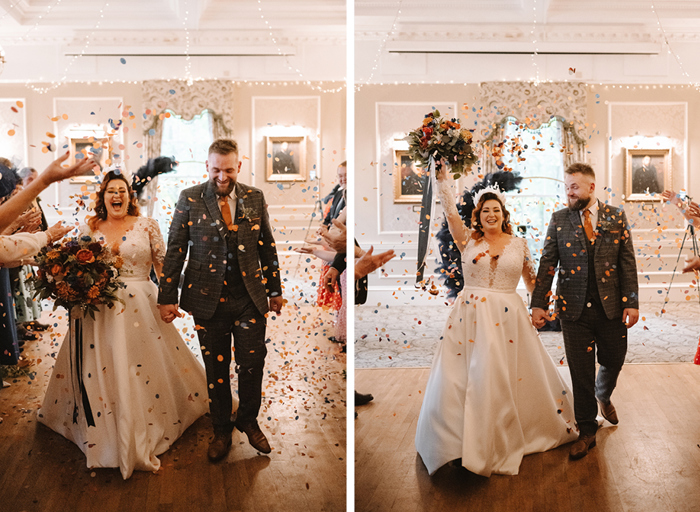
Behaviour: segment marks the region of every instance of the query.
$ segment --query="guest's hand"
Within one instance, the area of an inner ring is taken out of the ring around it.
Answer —
[[[635,325],[638,321],[639,317],[639,310],[634,308],[624,308],[622,316],[623,321],[628,329]]]
[[[160,314],[162,320],[166,323],[171,323],[176,317],[180,318],[184,315],[180,312],[177,304],[167,304],[163,305],[159,304],[158,307]]]
[[[306,254],[315,255],[316,248],[302,246],[293,250],[296,252],[298,252],[302,254]]]
[[[333,219],[332,221],[334,229],[329,230],[325,229],[321,235],[325,243],[333,250],[337,252],[346,252],[347,240],[347,230],[346,225],[337,219]]]
[[[332,267],[325,273],[324,279],[324,286],[326,290],[330,293],[334,293],[336,284],[337,284],[337,280],[340,274],[336,268]]]
[[[371,247],[363,254],[361,258],[357,259],[355,263],[355,280],[359,279],[379,268],[396,256],[393,250],[386,251],[375,255],[373,253],[373,246],[369,246]]]
[[[94,158],[84,158],[78,161],[74,164],[66,168],[62,167],[62,164],[69,158],[69,152],[67,152],[55,160],[39,175],[39,179],[43,180],[46,185],[84,173],[97,165]]]
[[[533,326],[538,329],[544,327],[546,321],[550,321],[553,319],[544,309],[540,308],[532,308],[531,313],[531,318]]]
[[[36,208],[31,208],[26,211],[17,219],[18,227],[18,232],[32,233],[37,232],[41,224],[41,212]]]
[[[74,229],[73,226],[63,225],[61,221],[46,230],[46,234],[48,235],[48,244],[50,244],[61,239],[68,233]]]
[[[269,298],[269,309],[279,315],[281,312],[282,308],[284,304],[284,300],[282,296],[275,296]]]
[[[686,273],[697,270],[700,270],[700,257],[696,256],[686,260],[686,265],[683,269],[683,273]]]
[[[663,199],[678,207],[682,206],[682,202],[678,195],[675,191],[671,190],[665,190],[662,194]]]

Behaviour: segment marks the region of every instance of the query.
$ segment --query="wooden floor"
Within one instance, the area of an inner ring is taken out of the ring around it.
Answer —
[[[357,511],[482,511],[675,512],[700,510],[700,367],[687,363],[646,365],[625,365],[613,397],[621,422],[615,427],[606,422],[597,435],[597,446],[584,458],[578,461],[568,460],[568,444],[545,453],[525,456],[518,476],[494,476],[487,478],[475,475],[462,468],[444,467],[430,478],[414,447],[415,429],[430,369],[369,369],[356,371],[356,389],[363,393],[372,393],[375,398],[369,405],[357,408],[356,435],[355,501]]]
[[[211,430],[209,417],[200,418],[161,458],[162,467],[156,474],[136,471],[129,480],[123,481],[118,469],[88,469],[82,452],[68,440],[36,422],[35,413],[41,402],[53,362],[49,354],[57,349],[46,340],[27,348],[28,357],[34,360],[35,378],[8,379],[12,385],[0,392],[0,512],[89,511],[208,511],[344,511],[346,507],[346,414],[344,368],[344,354],[337,354],[338,348],[321,336],[309,336],[310,326],[320,325],[313,312],[305,312],[303,329],[296,331],[301,322],[290,310],[272,331],[265,376],[265,406],[258,419],[274,450],[269,456],[259,455],[239,432],[234,433],[232,450],[227,459],[213,465],[206,456]]]

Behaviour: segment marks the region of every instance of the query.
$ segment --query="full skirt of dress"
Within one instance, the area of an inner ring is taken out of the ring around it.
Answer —
[[[182,339],[174,325],[162,322],[156,304],[157,288],[151,281],[125,279],[126,288],[117,292],[126,304],[117,303],[110,309],[102,305],[93,320],[89,315],[82,319],[83,345],[82,376],[96,426],[88,426],[79,393],[76,389],[76,376],[72,371],[75,365],[71,355],[70,330],[61,346],[39,415],[38,420],[76,444],[86,455],[88,467],[119,467],[124,479],[128,479],[134,470],[155,471],[160,467],[159,455],[166,451],[192,423],[208,411],[207,383],[204,369]],[[72,421],[75,401],[79,404],[77,422]]]
[[[431,475],[448,462],[459,459],[464,467],[474,473],[485,476],[495,474],[516,475],[524,455],[548,450],[576,439],[572,394],[534,329],[522,299],[518,293],[472,288],[463,290],[458,297],[446,323],[433,363],[417,425],[416,448]]]

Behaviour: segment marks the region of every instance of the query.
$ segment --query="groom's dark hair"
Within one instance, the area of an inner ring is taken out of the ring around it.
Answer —
[[[238,154],[238,146],[237,142],[231,139],[217,139],[210,145],[208,151],[208,155],[211,155],[213,153],[223,155],[227,155],[233,153]]]
[[[590,165],[583,163],[574,163],[565,170],[565,174],[571,175],[578,173],[582,174],[586,176],[589,176],[595,180],[595,173],[593,169]]]

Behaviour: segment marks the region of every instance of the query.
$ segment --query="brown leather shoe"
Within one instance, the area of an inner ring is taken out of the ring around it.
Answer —
[[[618,425],[619,421],[614,404],[610,403],[606,405],[601,401],[597,399],[600,406],[601,415],[608,421],[614,425]]]
[[[208,457],[211,462],[215,462],[224,458],[230,450],[232,443],[232,438],[230,433],[226,434],[216,434],[210,444],[208,450]]]
[[[252,446],[259,452],[267,454],[271,452],[271,448],[266,437],[259,427],[257,423],[253,423],[245,426],[237,425],[235,426],[240,432],[245,433],[251,446]]]
[[[585,435],[581,434],[578,439],[578,440],[573,443],[570,449],[570,458],[575,460],[580,459],[587,455],[589,449],[594,447],[596,443],[596,439],[595,434],[591,435]]]

